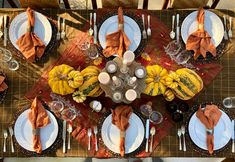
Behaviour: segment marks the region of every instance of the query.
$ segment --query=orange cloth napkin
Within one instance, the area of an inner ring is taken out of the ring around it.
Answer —
[[[4,82],[5,78],[4,76],[0,76],[0,92],[2,92],[8,88],[7,84]]]
[[[112,123],[117,126],[120,130],[120,146],[119,144],[120,152],[121,156],[123,157],[125,153],[125,132],[129,126],[129,118],[132,112],[132,108],[128,106],[120,106],[118,107],[113,110],[111,110],[112,112]]]
[[[197,118],[204,124],[207,129],[213,130],[216,125],[218,122],[222,114],[218,107],[219,106],[213,105],[206,105],[206,107],[204,111],[201,109],[201,104],[197,112],[196,113]],[[206,138],[208,150],[210,154],[212,154],[214,149],[214,137],[213,133],[208,133],[207,131],[207,140]]]
[[[22,53],[23,55],[28,61],[33,62],[35,61],[36,56],[39,58],[41,58],[44,53],[45,49],[45,45],[44,44],[40,39],[34,32],[33,34],[34,22],[35,24],[34,11],[31,9],[29,8],[25,11],[27,12],[28,20],[28,27],[27,32],[18,39],[16,43],[19,47],[19,49]]]
[[[109,57],[115,54],[116,54],[120,57],[122,57],[123,53],[127,50],[128,50],[129,46],[131,43],[124,31],[124,20],[123,11],[121,7],[119,7],[118,10],[118,31],[107,35],[106,38],[106,47],[103,51],[103,53],[105,57]]]
[[[39,100],[36,96],[32,103],[31,108],[31,110],[28,115],[28,119],[29,119],[32,125],[33,131],[33,146],[34,150],[38,153],[40,153],[42,152],[42,148],[40,140],[40,128],[42,128],[46,126],[50,123],[50,120],[48,115],[40,99]]]
[[[198,25],[198,30],[190,35],[186,43],[186,49],[189,50],[193,50],[194,52],[194,59],[196,59],[199,57],[197,56],[203,55],[204,58],[206,58],[206,53],[207,51],[211,53],[214,56],[216,56],[216,48],[212,42],[211,40],[211,36],[204,30],[204,23],[205,11],[202,7],[201,9],[199,9],[197,17]]]

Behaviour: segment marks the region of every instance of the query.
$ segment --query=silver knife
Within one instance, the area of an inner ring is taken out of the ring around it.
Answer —
[[[3,26],[3,16],[0,16],[0,39],[3,35],[3,30],[2,32]]]
[[[146,121],[146,133],[145,131],[146,145],[145,152],[148,152],[148,146],[149,132],[150,122],[148,118]]]
[[[4,45],[6,48],[7,44],[7,20],[8,16],[6,15],[4,15]]]
[[[67,152],[66,151],[66,144],[65,146],[66,138],[66,122],[64,119],[63,124],[63,133],[62,131],[63,135],[62,133],[63,145],[63,153]]]
[[[225,15],[223,16],[224,20],[224,39],[227,40],[228,40],[227,27],[226,20],[226,16]]]
[[[235,151],[235,145],[234,147],[235,143],[234,145],[235,140],[234,142],[235,138],[235,124],[233,119],[232,121],[232,138],[231,136],[232,140],[232,153],[234,153]]]
[[[96,18],[96,14],[95,12],[93,16],[94,20],[94,44],[97,44],[97,31]]]
[[[179,30],[180,30],[179,23],[179,14],[177,14],[176,17],[176,39],[178,44],[179,42],[180,35]]]

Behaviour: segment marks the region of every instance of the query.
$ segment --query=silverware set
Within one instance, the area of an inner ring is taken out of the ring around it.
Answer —
[[[146,15],[142,14],[143,29],[142,33],[143,39],[147,39],[147,37],[151,37],[151,33],[150,20],[150,15],[147,16],[147,30],[146,32],[145,21],[145,16]]]
[[[232,17],[229,17],[229,29],[228,27],[227,29],[227,24],[226,15],[223,16],[224,24],[224,39],[227,40],[230,38],[231,39],[233,37],[232,32]],[[226,30],[228,29],[228,31]]]
[[[145,134],[146,142],[145,152],[149,152],[152,153],[153,151],[153,140],[156,133],[156,129],[153,125],[150,130],[150,121],[148,118],[146,121],[146,125],[145,132],[146,130]],[[149,134],[151,135],[150,144],[150,148],[149,145]]]
[[[180,28],[179,21],[180,15],[178,14],[175,16],[176,15],[172,15],[172,28],[170,33],[170,37],[171,39],[175,39],[175,37],[178,44],[180,40]],[[176,32],[175,29],[175,18],[176,16]]]
[[[11,151],[13,154],[15,152],[14,147],[13,138],[14,132],[12,127],[11,125],[8,129],[8,132],[7,129],[4,129],[3,132],[4,141],[3,146],[3,152],[5,153],[7,150],[6,146],[8,145],[6,145],[7,141],[7,138],[10,137]],[[9,130],[9,135],[8,133]]]
[[[95,151],[98,151],[98,140],[97,136],[98,132],[98,127],[96,126],[93,127],[93,131],[95,138]],[[88,149],[90,152],[91,148],[91,142],[92,132],[92,128],[88,128]]]
[[[65,19],[58,16],[57,25],[58,25],[58,29],[57,33],[56,38],[58,41],[62,39],[65,39],[66,36],[65,31]],[[61,18],[62,20],[62,27],[61,24]]]
[[[185,127],[183,124],[180,129],[179,127],[178,131],[177,129],[177,133],[179,140],[179,150],[183,150],[184,152],[188,150],[186,148],[185,133]],[[181,140],[183,137],[183,149],[182,146],[182,140]]]
[[[63,146],[63,153],[66,153],[66,131],[68,134],[68,139],[67,137],[68,141],[67,146],[67,150],[70,150],[71,148],[71,134],[73,130],[72,125],[73,124],[68,123],[67,125],[67,123],[64,119],[63,124],[63,128],[62,132],[63,130],[62,134]]]

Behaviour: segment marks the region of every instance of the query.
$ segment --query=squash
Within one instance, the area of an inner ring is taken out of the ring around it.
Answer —
[[[172,90],[171,89],[167,89],[163,95],[166,100],[168,101],[172,101],[175,97],[175,96]]]
[[[53,93],[56,93],[61,95],[65,95],[73,93],[75,90],[75,89],[69,86],[68,79],[68,75],[72,70],[73,72],[74,68],[68,65],[64,64],[58,66],[56,66],[49,72],[48,81],[48,83],[50,87],[51,88]]]
[[[75,70],[71,71],[68,75],[68,82],[69,86],[73,88],[77,88],[81,86],[83,83],[83,77],[79,71],[76,71]]]
[[[173,72],[166,78],[166,82],[169,88],[171,88],[174,94],[179,98],[183,100],[189,100],[202,90],[203,86],[203,82],[200,76],[195,72],[194,71],[187,68],[181,68],[183,69],[179,69],[175,72]],[[175,76],[177,76],[179,79],[175,79]],[[172,85],[176,83],[176,86],[174,85],[175,86]],[[173,73],[175,74],[172,74]]]
[[[97,67],[93,66],[88,66],[88,67],[82,70],[81,73],[83,77],[84,81],[82,85],[79,87],[79,91],[81,91],[84,95],[92,97],[97,97],[103,93],[103,91],[100,86],[100,84],[98,80],[98,76],[100,72],[100,71]]]
[[[75,91],[72,96],[73,100],[77,102],[77,103],[81,103],[85,101],[86,99],[86,97],[81,91],[77,90],[79,91]]]
[[[145,81],[147,85],[144,93],[151,96],[155,96],[157,95],[164,94],[166,90],[165,81],[165,79],[168,75],[168,73],[166,69],[158,65],[153,65],[151,66],[147,66],[146,68],[147,72],[147,76]]]

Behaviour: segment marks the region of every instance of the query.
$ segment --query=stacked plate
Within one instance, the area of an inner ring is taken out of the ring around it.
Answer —
[[[19,38],[27,32],[28,22],[28,18],[26,12],[23,12],[15,17],[11,23],[9,29],[9,36],[10,40],[16,49],[20,50],[19,49],[18,45],[16,43]],[[48,45],[52,37],[52,28],[50,23],[46,17],[40,13],[35,11],[34,10],[35,22],[34,29],[34,33],[42,40],[46,47]]]
[[[15,123],[14,130],[14,132],[16,140],[21,147],[29,151],[34,151],[33,146],[33,141],[32,126],[28,118],[29,109],[27,109],[21,114],[20,114]],[[42,146],[42,150],[45,150],[52,146],[52,145],[56,140],[58,135],[59,129],[59,127],[57,121],[55,117],[51,112],[47,111],[48,114],[50,119],[50,124],[49,124],[45,127],[40,129],[40,138]]]

